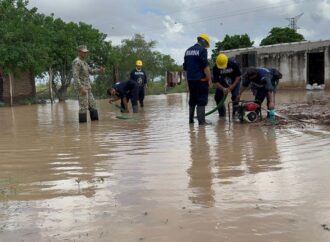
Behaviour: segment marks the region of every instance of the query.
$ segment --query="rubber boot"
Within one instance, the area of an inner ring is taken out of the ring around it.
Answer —
[[[132,105],[133,113],[138,113],[138,105],[134,105],[133,107]]]
[[[91,109],[90,111],[90,115],[91,121],[99,120],[98,115],[98,111],[95,109]]]
[[[218,109],[219,117],[225,117],[226,115],[226,109],[224,106]]]
[[[194,116],[195,110],[195,106],[189,106],[189,124],[193,124],[194,122]]]
[[[87,122],[87,113],[79,113],[79,123],[83,123]]]
[[[144,107],[144,103],[143,100],[140,100],[140,107],[143,108]]]
[[[203,125],[207,124],[205,120],[205,106],[197,106],[197,117],[199,125]]]
[[[233,106],[232,109],[233,107],[232,114],[232,119],[235,120],[236,119],[237,121],[238,115],[239,105],[237,103],[233,103],[232,106]]]

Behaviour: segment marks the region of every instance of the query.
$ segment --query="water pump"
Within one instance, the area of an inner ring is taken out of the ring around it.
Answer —
[[[239,121],[244,122],[252,123],[260,121],[262,119],[261,112],[261,106],[257,103],[254,101],[242,101],[244,100],[241,101],[228,103],[228,109],[230,114],[230,104],[233,103],[234,110]]]

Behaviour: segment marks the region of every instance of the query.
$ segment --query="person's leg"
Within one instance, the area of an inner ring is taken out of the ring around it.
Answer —
[[[194,116],[195,110],[197,103],[197,95],[198,89],[196,85],[196,84],[195,80],[194,82],[188,82],[189,94],[189,122],[190,124],[194,123]]]
[[[88,103],[88,99],[87,94],[84,96],[78,95],[79,111],[79,123],[83,123],[87,122],[87,117]]]
[[[220,103],[224,95],[223,91],[218,89],[217,88],[214,98],[215,99],[217,106]],[[224,104],[222,107],[218,108],[219,117],[225,117],[226,115],[226,109]]]
[[[88,91],[88,101],[89,105],[90,117],[91,121],[99,120],[98,115],[98,113],[95,100],[92,93],[90,89]]]
[[[267,96],[267,92],[266,89],[262,88],[260,88],[256,90],[255,95],[255,102],[261,105],[266,97]]]
[[[205,106],[207,105],[208,101],[208,83],[206,82],[199,82],[198,85],[198,94],[197,113],[197,117],[199,125],[203,125],[207,124],[205,118]]]
[[[196,105],[189,105],[189,123],[192,124],[194,123],[194,117],[195,109]]]
[[[197,117],[199,125],[204,125],[206,124],[205,117],[205,106],[199,106],[201,105],[197,106]]]
[[[145,92],[144,87],[139,87],[139,96],[138,94],[139,98],[140,107],[144,107],[144,102]]]
[[[261,112],[261,107],[263,102],[267,95],[267,91],[263,88],[259,88],[261,89],[256,89],[255,92],[255,102],[260,105],[260,109],[259,112]],[[268,112],[267,115],[268,117]]]
[[[239,96],[240,86],[240,81],[231,92],[231,96],[232,94],[231,98],[233,107],[232,115],[235,116],[237,114],[238,108],[238,102],[236,101],[238,94]]]
[[[136,88],[131,91],[130,95],[132,106],[133,113],[138,113],[138,106],[139,90],[137,86]]]

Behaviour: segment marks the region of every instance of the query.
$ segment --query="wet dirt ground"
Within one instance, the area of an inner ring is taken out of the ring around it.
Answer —
[[[98,101],[100,121],[78,125],[78,106],[76,101],[42,105],[0,108],[0,241],[176,241],[185,242],[216,241],[253,242],[276,241],[323,242],[330,241],[330,171],[329,167],[330,143],[330,126],[317,124],[291,125],[260,125],[236,123],[218,119],[216,113],[207,118],[214,124],[202,127],[188,125],[188,107],[186,94],[147,96],[144,110],[127,120],[115,119],[119,111],[105,100]],[[276,98],[279,112],[289,115],[289,107],[328,98],[330,92],[279,91]],[[208,110],[215,106],[211,96]]]

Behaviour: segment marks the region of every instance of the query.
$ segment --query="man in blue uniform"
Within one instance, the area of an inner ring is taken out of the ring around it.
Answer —
[[[231,92],[231,99],[233,102],[233,115],[236,113],[237,105],[234,101],[236,101],[237,97],[239,94],[241,74],[240,68],[238,63],[234,59],[230,59],[224,54],[219,54],[216,59],[216,64],[213,68],[212,73],[213,71],[213,81],[216,87],[215,100],[218,105],[223,97]],[[226,113],[225,105],[218,109],[219,117],[225,117]]]
[[[267,99],[267,104],[268,110],[274,110],[275,106],[275,94],[277,85],[279,81],[282,77],[282,74],[278,70],[271,68],[260,68],[250,67],[242,77],[242,85],[238,99],[239,100],[242,93],[250,86],[254,96],[255,96],[255,101],[261,105],[266,97]]]
[[[208,95],[209,87],[211,84],[211,74],[208,62],[207,55],[207,49],[210,45],[210,40],[209,36],[205,34],[202,34],[197,37],[197,43],[186,50],[184,58],[184,62],[183,67],[187,74],[188,85],[189,89],[189,122],[190,124],[194,122],[194,115],[196,105],[197,107],[197,117],[199,125],[206,125],[205,116],[205,107],[208,101]]]
[[[142,69],[143,64],[141,60],[137,60],[136,63],[136,68],[130,72],[130,79],[136,81],[138,85],[138,97],[140,105],[140,107],[144,107],[144,102],[143,104],[145,93],[145,86],[147,83],[147,77],[145,71],[143,70]]]
[[[121,105],[124,113],[129,113],[128,104],[129,100],[131,100],[132,105],[133,113],[137,113],[138,111],[138,86],[136,82],[132,80],[127,80],[129,81],[116,82],[118,83],[113,84],[111,88],[107,90],[108,95],[112,96],[112,97],[109,102],[113,102],[118,100],[121,99]]]

